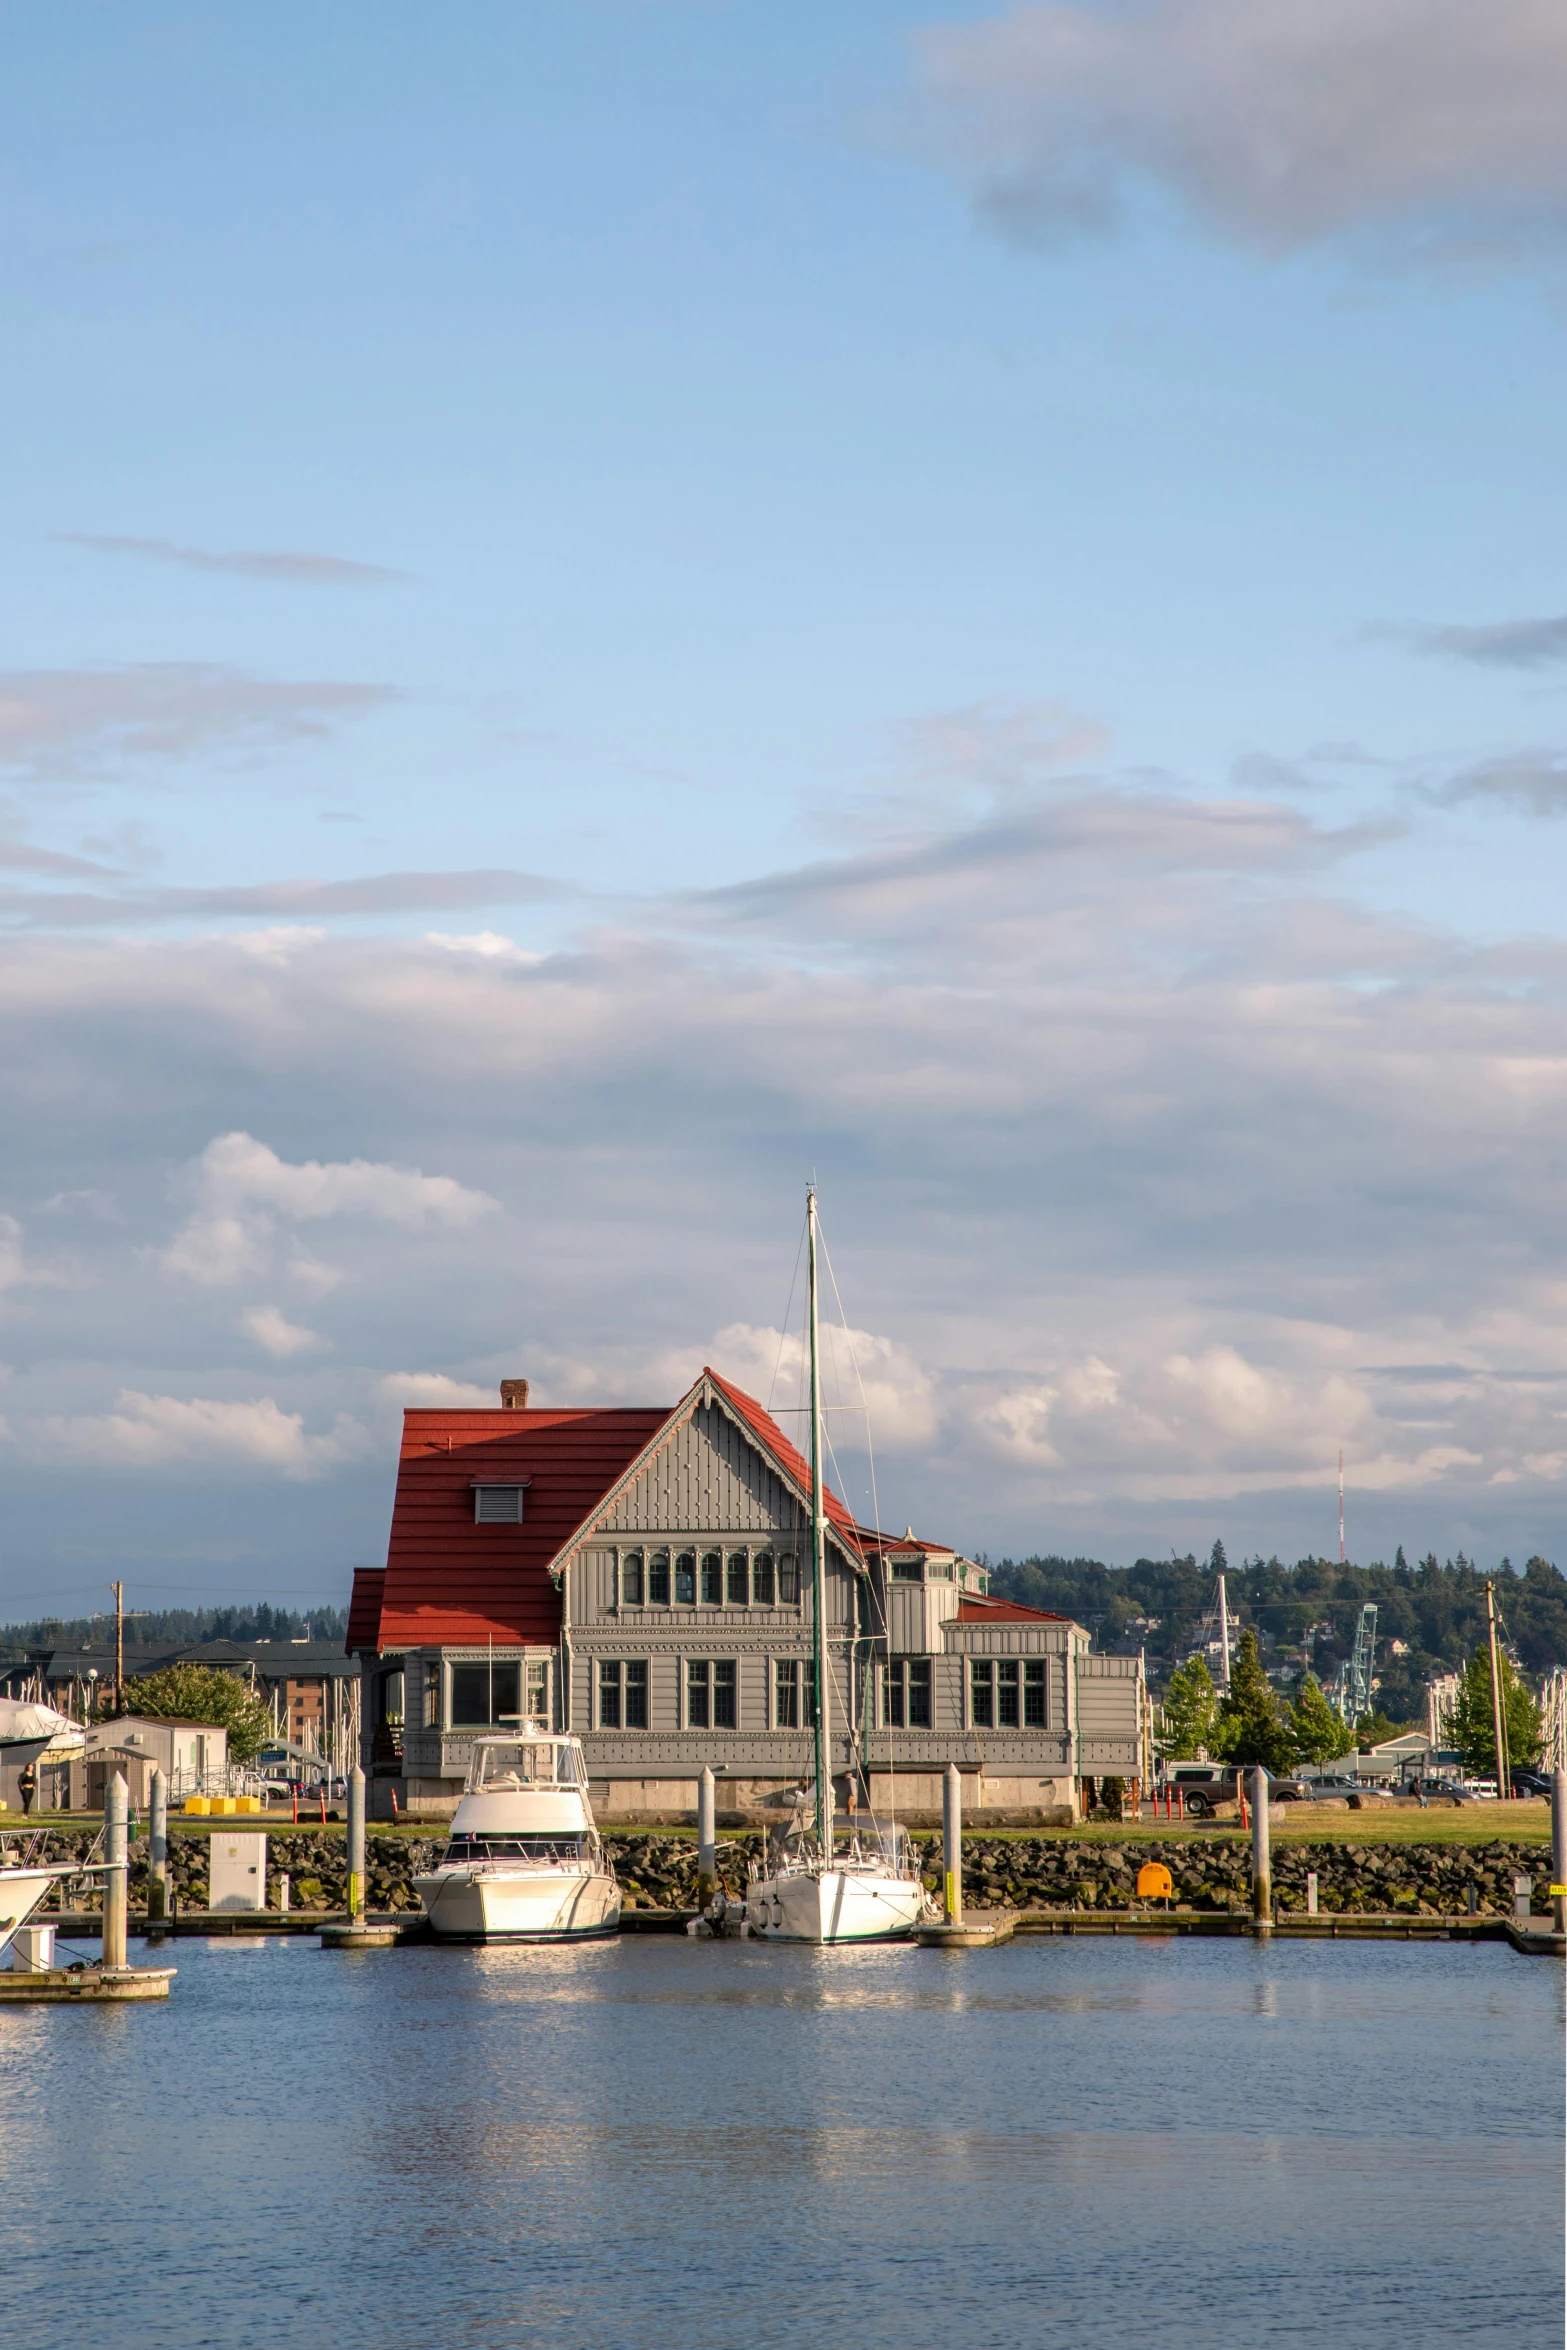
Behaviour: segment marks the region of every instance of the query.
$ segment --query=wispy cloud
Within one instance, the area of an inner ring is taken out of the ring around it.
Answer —
[[[1466,802],[1492,802],[1538,818],[1567,815],[1567,754],[1547,751],[1525,751],[1481,761],[1459,770],[1431,795],[1444,805]]]
[[[62,540],[108,554],[129,555],[201,571],[295,584],[338,586],[376,586],[405,580],[408,574],[392,568],[318,553],[250,550],[214,551],[181,545],[164,539],[84,533],[63,533]]]
[[[305,877],[266,883],[210,887],[127,888],[113,892],[0,890],[0,919],[15,926],[57,929],[132,928],[176,922],[263,917],[319,919],[547,903],[574,894],[551,879],[511,869],[485,869],[465,872],[395,873],[323,881]],[[491,934],[476,934],[475,939],[437,942],[485,949],[481,943]],[[63,859],[60,867],[43,866],[45,872],[81,870]]]
[[[199,755],[251,755],[302,739],[319,736],[396,698],[389,686],[356,682],[271,679],[213,663],[155,663],[84,668],[0,671],[0,771],[33,781],[77,780],[114,773],[132,762],[186,760]]]
[[[1279,254],[1350,236],[1405,254],[1513,255],[1567,228],[1567,19],[1547,0],[1380,0],[1150,0],[1110,9],[1080,0],[1047,0],[993,17],[937,26],[918,36],[924,86],[946,151],[976,184],[983,213],[1003,233],[1032,240],[1111,227],[1138,189],[1151,183],[1172,191],[1209,229],[1245,246]]]
[[[1482,666],[1526,670],[1567,662],[1567,615],[1489,624],[1436,626],[1407,632],[1409,643],[1423,654],[1458,659]]]

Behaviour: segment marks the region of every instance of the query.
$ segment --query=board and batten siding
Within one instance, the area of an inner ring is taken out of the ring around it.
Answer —
[[[801,1538],[807,1515],[752,1441],[718,1405],[701,1405],[659,1449],[602,1520],[599,1532],[621,1538],[666,1538],[670,1529],[745,1537]]]

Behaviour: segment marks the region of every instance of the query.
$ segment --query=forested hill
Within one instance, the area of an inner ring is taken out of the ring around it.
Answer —
[[[346,1609],[325,1605],[303,1613],[263,1602],[140,1612],[127,1617],[126,1637],[139,1645],[195,1645],[209,1641],[287,1641],[309,1637],[317,1641],[341,1641],[346,1633]],[[21,1652],[32,1646],[113,1640],[113,1613],[78,1619],[49,1618],[0,1626],[0,1647]]]
[[[1311,1558],[1286,1567],[1277,1558],[1227,1566],[1231,1610],[1259,1632],[1270,1666],[1308,1665],[1323,1678],[1352,1647],[1359,1608],[1369,1600],[1378,1607],[1376,1666],[1381,1710],[1394,1719],[1423,1718],[1425,1684],[1434,1674],[1455,1668],[1485,1640],[1485,1574],[1461,1552],[1443,1565],[1432,1554],[1411,1567],[1400,1550],[1394,1564],[1359,1567]],[[1070,1615],[1091,1630],[1097,1648],[1146,1647],[1151,1671],[1160,1682],[1191,1645],[1197,1619],[1215,1604],[1215,1574],[1226,1564],[1220,1544],[1210,1559],[1141,1560],[1122,1570],[1091,1559],[1042,1556],[990,1565],[991,1591],[998,1596]],[[1544,1557],[1534,1557],[1519,1575],[1505,1559],[1495,1572],[1498,1606],[1506,1642],[1526,1670],[1537,1675],[1567,1661],[1567,1580]],[[1404,1642],[1407,1654],[1394,1654],[1393,1641]]]

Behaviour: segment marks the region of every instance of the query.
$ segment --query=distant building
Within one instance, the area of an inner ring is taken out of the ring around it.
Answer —
[[[530,1719],[582,1736],[598,1805],[608,1817],[686,1815],[703,1765],[719,1774],[721,1811],[764,1817],[786,1805],[810,1767],[815,1706],[809,1534],[809,1467],[756,1400],[709,1369],[672,1409],[528,1409],[526,1382],[505,1381],[499,1409],[406,1413],[386,1568],[356,1574],[347,1645],[363,1667],[365,1768],[372,1774],[372,1810],[441,1816],[456,1805],[475,1733]],[[1141,1660],[1091,1654],[1088,1633],[1067,1618],[991,1599],[984,1570],[950,1546],[864,1527],[829,1493],[826,1575],[834,1767],[907,1816],[939,1811],[941,1773],[950,1759],[965,1769],[969,1809],[1066,1819],[1080,1807],[1085,1780],[1140,1771]]]

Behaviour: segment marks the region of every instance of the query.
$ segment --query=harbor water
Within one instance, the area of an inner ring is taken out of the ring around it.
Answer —
[[[1496,1946],[1043,1939],[970,1955],[892,1948],[830,1952],[630,1936],[574,1950],[433,1948],[330,1955],[305,1938],[173,1943],[174,1997],[159,2008],[15,2009],[0,2015],[0,2261],[18,2345],[59,2348],[442,2345],[442,2350],[730,2350],[735,2343],[889,2350],[999,2346],[1433,2346],[1558,2350],[1561,2339],[1563,1969]]]

